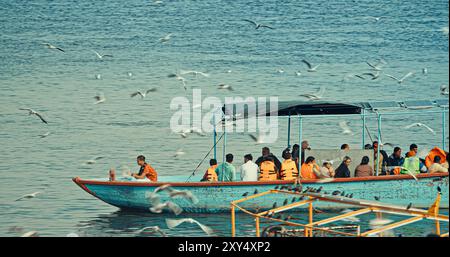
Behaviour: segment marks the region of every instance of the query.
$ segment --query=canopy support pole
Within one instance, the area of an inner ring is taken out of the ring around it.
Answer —
[[[290,143],[291,127],[291,116],[289,113],[288,122],[288,128],[287,143],[287,148],[290,148]]]
[[[216,145],[217,145],[216,141],[217,139],[216,122],[215,115],[213,115],[213,138],[214,142],[213,140],[214,152],[214,159],[217,160],[217,149]]]
[[[442,113],[442,149],[445,150],[446,148],[446,114],[445,109]]]
[[[302,145],[302,119],[303,119],[301,115],[297,116],[299,117],[299,146],[300,146],[299,153],[299,159],[298,164],[300,168],[302,164],[301,162],[302,160],[301,161]]]
[[[379,176],[379,169],[382,167],[379,167],[380,159],[380,150],[381,142],[378,142],[377,151],[377,157],[375,165],[376,167],[376,176]],[[377,115],[378,127],[377,125],[378,132],[378,141],[381,141],[381,116],[378,112]]]
[[[363,109],[362,112],[362,145],[361,149],[366,149],[364,148],[365,146],[365,132],[366,120],[365,109]]]

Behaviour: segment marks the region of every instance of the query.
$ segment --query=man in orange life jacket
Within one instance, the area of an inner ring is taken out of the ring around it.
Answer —
[[[262,150],[262,156],[261,156],[254,162],[259,166],[261,166],[261,164],[267,157],[271,157],[277,169],[280,170],[281,168],[281,163],[276,156],[275,156],[271,153],[269,148],[267,147],[263,147]]]
[[[140,167],[139,173],[132,173],[131,176],[137,179],[142,179],[146,178],[153,182],[157,182],[157,173],[150,165],[145,162],[145,158],[143,155],[139,155],[137,158],[137,163]]]
[[[299,174],[296,162],[292,160],[292,156],[289,149],[288,148],[283,151],[282,156],[284,160],[281,165],[280,176],[282,180],[294,180],[298,178]]]
[[[218,178],[216,173],[215,170],[216,169],[218,165],[217,164],[217,160],[215,159],[211,159],[209,163],[210,163],[210,166],[205,173],[201,181],[207,181],[214,182],[218,181]]]

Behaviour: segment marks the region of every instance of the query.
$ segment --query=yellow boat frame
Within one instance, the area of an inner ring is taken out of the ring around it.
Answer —
[[[260,220],[265,219],[282,223],[288,226],[299,226],[304,228],[304,237],[312,237],[314,229],[322,232],[344,236],[353,236],[360,237],[373,236],[381,233],[385,231],[400,227],[426,219],[435,221],[435,233],[441,237],[449,237],[449,232],[441,234],[440,221],[449,222],[449,217],[445,215],[439,214],[439,206],[441,198],[440,192],[435,201],[428,210],[413,208],[406,208],[402,206],[381,203],[377,201],[373,201],[360,199],[355,199],[339,196],[334,196],[315,193],[303,193],[281,190],[271,190],[260,193],[237,200],[231,202],[231,236],[236,237],[236,209],[255,217],[256,237],[260,237]],[[382,213],[410,216],[409,218],[361,233],[359,228],[356,233],[343,232],[320,227],[320,226],[348,218],[368,213],[375,213],[379,219],[382,217]],[[270,194],[287,194],[307,197],[308,199],[289,204],[258,213],[252,212],[240,206],[240,203]],[[323,201],[334,202],[362,207],[354,211],[317,221],[314,221],[314,210],[313,203],[316,201]],[[304,205],[308,205],[308,224],[303,224],[291,221],[288,221],[266,216],[268,214],[274,214],[293,209]]]

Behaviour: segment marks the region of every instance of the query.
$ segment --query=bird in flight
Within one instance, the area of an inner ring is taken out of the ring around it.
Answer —
[[[37,112],[30,108],[19,108],[19,110],[25,110],[29,112],[29,115],[35,115],[40,118],[40,120],[44,123],[48,124],[48,122],[43,118],[41,114]]]
[[[106,101],[106,99],[103,94],[104,93],[102,93],[98,95],[93,98],[97,101],[95,102],[94,103],[94,104],[98,104],[102,103]]]
[[[156,90],[156,88],[151,88],[144,92],[138,91],[131,94],[131,97],[136,97],[134,96],[140,95],[142,100],[144,98],[145,98],[147,94],[151,92],[155,92]]]
[[[43,134],[39,135],[40,138],[44,138],[50,135],[50,132],[49,131]]]
[[[171,39],[172,35],[172,33],[170,33],[165,36],[159,39],[159,40],[161,43],[165,43],[169,41]]]
[[[320,87],[319,91],[317,93],[313,93],[301,94],[300,96],[306,97],[307,98],[311,100],[318,100],[322,98],[325,91],[325,88],[324,87]]]
[[[387,74],[385,74],[386,76],[391,78],[395,80],[400,84],[403,83],[404,80],[409,77],[413,75],[414,74],[413,72],[409,72],[400,79],[397,78],[391,75]]]
[[[99,160],[104,158],[103,156],[99,156],[94,158],[90,160],[88,160],[84,163],[90,165],[93,164],[94,164]]]
[[[175,78],[177,80],[181,81],[185,91],[187,90],[186,83],[186,79],[183,77],[177,74],[173,73],[174,74],[169,74],[168,77],[171,78]]]
[[[250,138],[254,140],[253,141],[257,144],[264,144],[265,142],[264,137],[265,136],[261,134],[257,136],[250,134],[249,133]]]
[[[108,54],[101,55],[101,54],[94,50],[91,51],[94,52],[99,59],[103,59],[105,57],[114,57],[112,55]]]
[[[41,43],[44,45],[49,49],[56,50],[58,50],[62,52],[66,52],[64,50],[60,48],[50,44],[51,43]]]
[[[33,193],[24,195],[14,201],[19,201],[23,199],[29,199],[34,198],[39,194],[41,194],[41,192],[35,192]]]
[[[441,85],[440,89],[441,95],[449,95],[449,89],[447,85]]]
[[[159,226],[148,226],[150,227],[145,227],[141,229],[135,231],[136,234],[139,234],[149,231],[152,233],[158,233],[162,235],[160,236],[167,237],[167,234],[162,230],[161,230]]]
[[[231,91],[235,90],[230,86],[231,85],[226,84],[219,84],[218,87],[218,89],[225,89]]]
[[[423,127],[425,128],[433,134],[437,134],[436,133],[433,129],[426,125],[422,123],[414,123],[412,124],[411,124],[407,126],[405,126],[405,129],[409,129],[413,127]]]
[[[200,75],[204,77],[209,77],[210,75],[206,73],[192,70],[188,70],[190,71],[180,71],[180,75],[193,74],[196,78],[199,74]]]
[[[351,123],[347,121],[342,121],[340,122],[339,123],[340,128],[341,126],[342,132],[342,133],[347,135],[348,134],[354,135],[352,134],[354,134],[349,125]]]
[[[178,226],[183,223],[187,222],[193,224],[197,224],[206,234],[211,235],[213,234],[213,230],[209,227],[207,226],[202,224],[196,220],[191,218],[186,218],[182,219],[166,219],[167,228],[172,229]]]
[[[312,66],[312,64],[306,60],[303,59],[302,62],[306,64],[308,66],[308,70],[306,71],[311,72],[316,72],[318,67],[321,65],[319,64],[315,66]]]
[[[243,20],[247,22],[248,22],[254,25],[255,27],[255,29],[264,28],[274,29],[274,28],[267,25],[261,24],[251,20],[245,19]]]
[[[377,71],[381,71],[382,70],[383,62],[384,61],[380,61],[376,64],[373,64],[368,61],[366,61],[366,64],[370,66],[373,69]]]
[[[184,155],[185,153],[182,149],[178,149],[175,153],[173,157],[176,158],[181,155]]]

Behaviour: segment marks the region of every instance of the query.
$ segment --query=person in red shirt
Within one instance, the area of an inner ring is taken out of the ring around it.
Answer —
[[[142,179],[147,178],[151,181],[153,182],[157,182],[157,173],[149,164],[145,162],[145,158],[143,155],[139,155],[137,158],[137,164],[141,167],[139,171],[139,173],[132,173],[131,176],[137,179]]]

